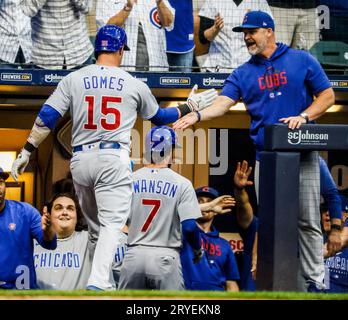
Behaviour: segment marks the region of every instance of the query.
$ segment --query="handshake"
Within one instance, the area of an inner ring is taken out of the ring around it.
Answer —
[[[218,96],[218,94],[216,90],[215,89],[211,89],[204,91],[200,93],[196,93],[198,89],[198,88],[197,84],[195,84],[190,93],[187,99],[186,103],[192,112],[199,111],[209,107]]]

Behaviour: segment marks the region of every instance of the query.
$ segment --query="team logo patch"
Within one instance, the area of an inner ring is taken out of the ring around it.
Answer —
[[[102,40],[101,42],[101,46],[108,46],[108,40]]]
[[[16,224],[14,223],[10,223],[8,226],[9,230],[14,231],[16,228]]]
[[[155,8],[153,8],[150,12],[150,21],[156,28],[161,29],[162,25],[160,21],[158,11],[156,6]]]

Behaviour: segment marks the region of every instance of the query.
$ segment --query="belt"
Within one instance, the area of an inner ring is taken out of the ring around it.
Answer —
[[[112,142],[102,141],[98,143],[93,143],[84,145],[80,145],[73,147],[73,152],[77,152],[91,150],[96,148],[101,149],[120,149],[121,145],[117,142]]]

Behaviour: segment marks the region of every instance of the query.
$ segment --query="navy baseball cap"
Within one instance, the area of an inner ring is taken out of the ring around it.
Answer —
[[[275,26],[274,21],[272,17],[267,13],[262,11],[251,11],[247,13],[246,13],[244,17],[242,25],[233,28],[232,31],[237,32],[243,32],[243,29],[247,29],[266,28],[271,28],[274,32]]]
[[[7,180],[9,178],[9,174],[6,172],[0,167],[0,178],[5,179],[3,180]]]
[[[211,187],[205,186],[203,187],[198,188],[195,190],[197,198],[198,197],[201,196],[205,197],[209,197],[213,199],[214,199],[220,196],[217,190]]]

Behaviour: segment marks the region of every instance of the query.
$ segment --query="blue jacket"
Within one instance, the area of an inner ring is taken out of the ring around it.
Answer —
[[[331,87],[330,81],[317,60],[307,52],[290,48],[286,45],[279,43],[277,49],[268,60],[258,56],[254,56],[247,62],[236,69],[226,80],[221,95],[227,96],[237,102],[241,97],[251,117],[250,135],[256,147],[258,160],[258,152],[263,150],[264,146],[264,129],[265,125],[279,123],[279,119],[284,117],[297,116],[313,102],[313,96]]]
[[[205,290],[224,291],[225,289],[226,281],[235,281],[239,280],[239,273],[234,254],[228,241],[220,237],[218,232],[212,225],[212,231],[207,233],[202,230],[200,232],[202,244],[204,251],[204,255],[200,262],[196,264],[192,263],[193,255],[192,247],[188,244],[187,240],[183,237],[183,247],[181,253],[181,260],[184,280],[186,289],[189,290]]]
[[[38,211],[30,205],[26,203],[16,201],[6,200],[4,209],[0,213],[0,288],[5,289],[16,289],[16,280],[24,279],[28,274],[29,280],[30,289],[37,288],[33,254],[33,239],[36,239],[40,245],[47,249],[55,249],[57,245],[56,237],[52,242],[45,242],[43,239],[43,233],[41,223],[41,217]]]
[[[319,157],[320,163],[320,192],[324,200],[328,207],[328,211],[331,219],[335,218],[342,219],[341,204],[341,199],[338,190],[329,170],[327,165],[323,158]]]

